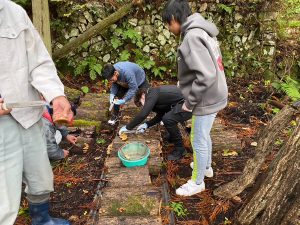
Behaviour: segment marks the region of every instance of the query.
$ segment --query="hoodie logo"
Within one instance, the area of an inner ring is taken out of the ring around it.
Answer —
[[[220,55],[217,60],[218,66],[221,71],[224,71],[224,67],[222,62],[222,58]]]

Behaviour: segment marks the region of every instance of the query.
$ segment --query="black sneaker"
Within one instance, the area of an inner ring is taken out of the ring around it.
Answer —
[[[174,149],[167,157],[168,160],[178,160],[182,158],[186,153],[187,155],[187,152],[184,147],[175,147]]]
[[[119,116],[117,115],[112,115],[111,119],[108,121],[108,124],[113,126],[116,125],[116,124],[119,120]]]

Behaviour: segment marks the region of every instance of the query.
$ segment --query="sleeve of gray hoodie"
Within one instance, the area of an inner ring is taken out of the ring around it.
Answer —
[[[216,79],[217,73],[213,60],[207,48],[203,45],[200,37],[197,34],[193,33],[187,35],[187,47],[189,48],[188,53],[184,58],[186,64],[189,70],[195,73],[196,78],[193,82],[189,95],[187,99],[185,99],[185,104],[188,109],[193,109],[197,103],[201,102],[202,94],[214,83]]]
[[[45,135],[46,137],[47,147],[47,151],[49,159],[54,160],[64,159],[64,154],[63,149],[60,148],[56,141],[55,136],[56,131],[56,127],[48,121],[44,119],[43,118],[43,123]]]

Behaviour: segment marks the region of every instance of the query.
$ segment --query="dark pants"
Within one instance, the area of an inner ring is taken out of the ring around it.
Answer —
[[[118,91],[116,95],[116,96],[118,99],[122,99],[126,94],[128,90],[128,88],[125,88],[121,86],[119,86]],[[150,87],[150,85],[147,79],[145,79],[145,81],[137,88],[141,89],[145,89]],[[120,110],[120,105],[114,105],[114,109],[113,113],[116,115],[118,115]]]
[[[182,108],[183,102],[181,102],[174,106],[169,112],[164,115],[162,120],[164,124],[164,125],[168,132],[170,136],[170,140],[173,144],[174,142],[175,147],[183,147],[183,142],[180,130],[179,129],[177,124],[188,120],[192,118],[192,113],[190,112],[183,111]]]

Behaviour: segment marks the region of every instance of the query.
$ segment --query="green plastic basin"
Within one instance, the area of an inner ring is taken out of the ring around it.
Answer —
[[[118,154],[118,156],[122,163],[125,167],[130,167],[143,166],[147,163],[149,155],[150,155],[150,151],[149,147],[145,144],[140,142],[133,142],[126,144],[119,149]]]

